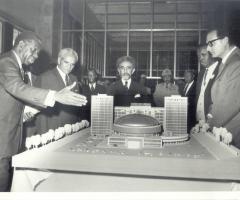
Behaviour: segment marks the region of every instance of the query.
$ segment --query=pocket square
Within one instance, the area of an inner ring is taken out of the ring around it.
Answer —
[[[133,97],[136,98],[140,98],[142,96],[139,94],[137,94]]]

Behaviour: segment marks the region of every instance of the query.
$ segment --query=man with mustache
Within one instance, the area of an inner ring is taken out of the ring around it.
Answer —
[[[132,76],[135,71],[135,69],[136,63],[134,58],[130,56],[123,56],[119,58],[118,59],[116,63],[117,70],[119,74],[120,79],[117,81],[111,84],[108,89],[107,94],[115,96],[114,97],[114,105],[117,106],[130,106],[131,103],[149,103],[150,101],[148,94],[147,89],[137,82],[136,83],[133,79],[132,81]]]

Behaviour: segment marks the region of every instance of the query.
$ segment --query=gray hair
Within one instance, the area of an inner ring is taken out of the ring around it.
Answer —
[[[76,62],[78,60],[78,56],[77,52],[70,48],[63,48],[65,49],[61,49],[58,55],[58,58],[62,58],[67,56],[71,56],[75,58]]]

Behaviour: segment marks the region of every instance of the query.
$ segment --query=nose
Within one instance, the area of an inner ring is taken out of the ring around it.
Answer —
[[[207,46],[207,51],[210,52],[211,47],[208,45]]]

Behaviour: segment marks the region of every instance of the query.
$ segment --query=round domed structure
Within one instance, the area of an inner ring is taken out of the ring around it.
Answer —
[[[160,132],[161,132],[161,124],[154,118],[150,116],[141,114],[131,114],[120,117],[116,120],[113,126],[113,130],[118,133],[123,134],[129,135],[129,134],[137,136],[138,135],[143,135],[156,134]]]

